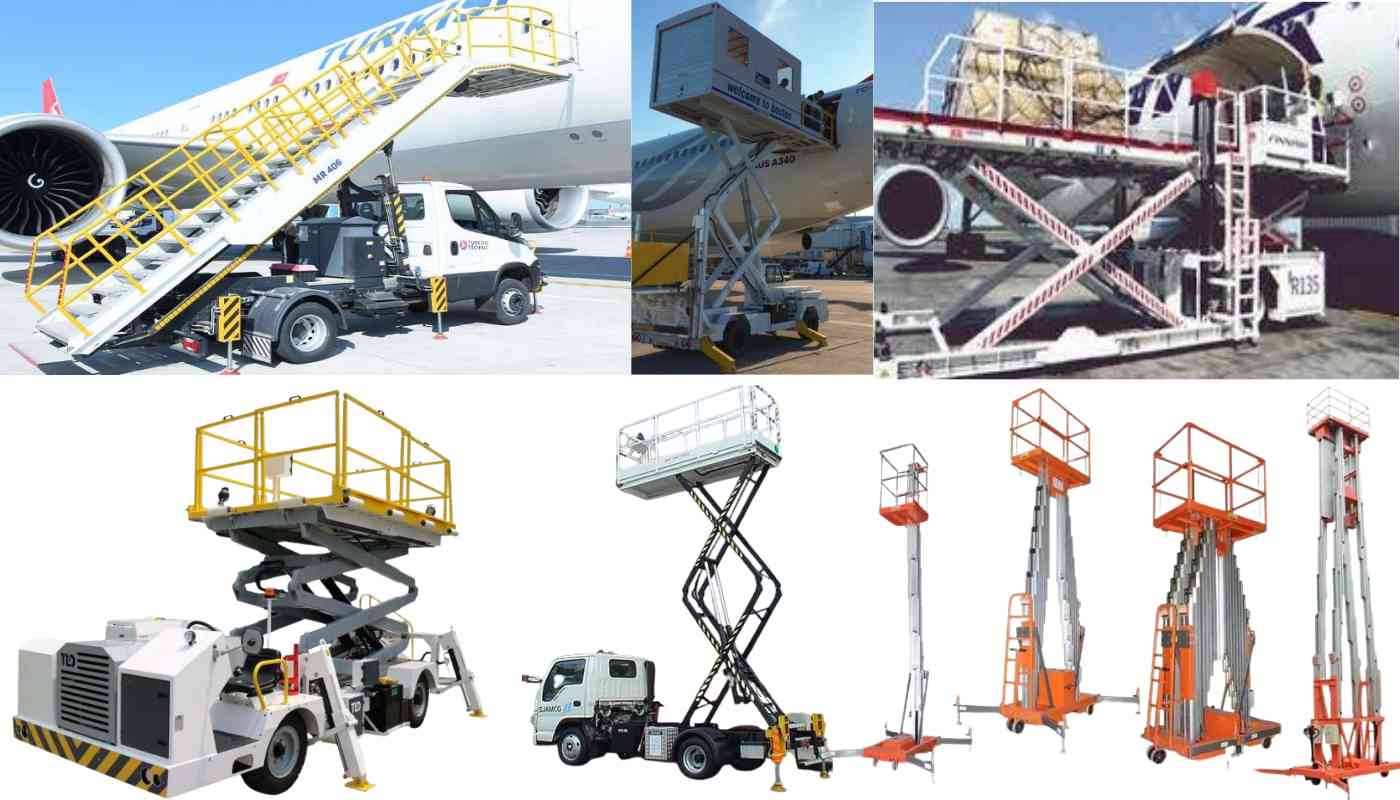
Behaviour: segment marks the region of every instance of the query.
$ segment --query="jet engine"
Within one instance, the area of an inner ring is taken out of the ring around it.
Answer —
[[[28,251],[37,236],[127,179],[125,163],[118,150],[102,133],[69,118],[45,114],[26,114],[0,117],[0,246]],[[65,226],[64,231],[76,229],[104,211],[114,208],[124,200],[123,192],[114,192],[105,202],[105,209],[94,208]]]
[[[564,230],[575,226],[582,220],[586,212],[590,194],[588,189],[583,187],[563,187],[479,192],[502,220],[510,220],[513,212],[519,214],[522,221],[522,229],[527,232],[555,231]]]
[[[950,205],[946,187],[933,170],[923,165],[901,164],[884,171],[877,179],[875,186],[874,218],[882,236],[901,248],[919,248],[931,242],[944,230]]]

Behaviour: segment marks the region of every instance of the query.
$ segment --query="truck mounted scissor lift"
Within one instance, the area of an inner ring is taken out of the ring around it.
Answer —
[[[558,712],[542,694],[556,687],[544,683],[534,719],[536,744],[556,744],[565,763],[577,765],[598,754],[613,752],[626,759],[639,754],[646,760],[676,763],[684,776],[698,780],[713,777],[725,764],[746,772],[771,761],[775,769],[774,791],[784,791],[779,768],[789,752],[799,768],[828,776],[832,763],[822,714],[785,711],[751,664],[752,653],[782,596],[781,583],[739,528],[771,469],[781,464],[781,435],[778,406],[769,394],[755,385],[729,389],[621,427],[617,437],[616,484],[625,493],[648,500],[686,493],[706,519],[707,531],[700,551],[682,586],[683,605],[717,654],[679,723],[659,720],[652,675],[638,688],[644,695],[603,696],[603,688],[617,683],[590,683],[592,702]],[[735,705],[751,705],[764,724],[721,728],[714,719],[727,699]],[[741,607],[730,603],[721,575],[726,570],[751,579],[754,587]],[[726,495],[715,491],[724,481],[733,481]],[[579,741],[580,753],[568,750],[571,741]]]
[[[1349,791],[1352,778],[1378,773],[1383,777],[1400,768],[1400,762],[1385,760],[1382,751],[1381,673],[1376,652],[1361,480],[1361,449],[1371,432],[1370,408],[1330,387],[1312,399],[1307,408],[1307,434],[1318,442],[1319,498],[1315,640],[1312,694],[1314,716],[1304,732],[1309,741],[1310,765],[1284,769],[1260,769],[1269,774],[1302,776],[1315,785],[1326,783]],[[1359,627],[1355,595],[1360,591],[1361,623]],[[1357,639],[1365,640],[1364,660]],[[1349,669],[1349,686],[1342,688]]]
[[[1183,73],[1194,64],[1218,65],[1207,58],[1175,65],[1178,71],[1154,74],[949,34],[925,66],[923,99],[915,111],[876,108],[874,121],[876,162],[931,171],[1027,245],[1018,255],[939,309],[881,310],[876,317],[876,373],[896,377],[950,377],[1035,370],[1069,362],[1136,356],[1223,342],[1256,343],[1261,320],[1322,315],[1323,255],[1314,251],[1265,252],[1260,243],[1278,241],[1277,224],[1300,209],[1310,193],[1344,190],[1351,174],[1345,129],[1328,126],[1325,104],[1307,95],[1267,84],[1234,92],[1221,88],[1208,68]],[[1075,325],[1053,341],[1012,340],[1013,333],[1076,284],[1139,321],[1135,327],[1110,333]],[[959,344],[948,341],[967,312],[1037,259],[1052,262],[1058,269]],[[994,118],[949,114],[956,92],[981,89],[950,67],[968,57],[999,66]],[[1121,249],[1135,233],[1169,211],[1193,220],[1198,246],[1191,251],[1138,246],[1125,264]],[[1056,179],[1094,179],[1099,194],[1068,219],[1059,218],[1031,194],[1047,175]],[[1083,76],[1107,76],[1136,88],[1116,103],[1098,99],[1078,87]],[[1029,100],[1057,110],[1055,125],[1035,125],[1007,121],[1013,100]],[[1192,98],[1192,129],[1186,132],[1172,111],[1147,106],[1147,99],[1162,93]],[[1121,136],[1081,129],[1078,117],[1121,118]],[[1076,230],[1112,208],[1114,223],[1092,242]],[[1017,88],[1011,77],[1027,70],[1046,78],[1041,89]],[[1269,305],[1261,294],[1261,277],[1268,272]],[[1140,198],[1130,210],[1126,198]]]
[[[261,408],[201,426],[196,431],[194,497],[187,515],[218,535],[261,554],[260,562],[239,572],[233,586],[235,598],[260,610],[258,617],[225,633],[202,620],[161,617],[111,621],[99,641],[32,640],[20,650],[19,711],[13,720],[16,739],[153,794],[173,796],[238,774],[255,791],[274,794],[287,790],[299,777],[310,742],[335,742],[350,789],[371,789],[361,741],[365,734],[384,735],[425,722],[430,696],[459,688],[470,714],[482,717],[481,703],[457,633],[419,633],[400,613],[419,593],[414,579],[390,563],[417,549],[435,547],[458,533],[453,518],[450,462],[407,429],[348,394],[329,392]],[[355,571],[368,572],[402,586],[403,594],[382,600],[360,590]],[[285,652],[271,646],[272,635],[292,625],[303,625],[302,633]]]
[[[924,736],[924,716],[930,677],[925,665],[922,582],[922,523],[928,521],[928,462],[917,446],[911,443],[881,450],[880,516],[889,523],[905,529],[909,644],[909,663],[899,730],[886,729],[886,739],[861,749],[834,751],[833,757],[859,757],[871,759],[873,766],[888,762],[895,769],[906,763],[927,771],[933,780],[935,749],[944,745],[972,745],[971,737]]]
[[[801,95],[801,62],[716,2],[710,3],[657,24],[650,95],[651,109],[697,125],[722,166],[724,178],[696,212],[689,237],[675,244],[640,242],[633,245],[633,340],[662,347],[701,351],[727,373],[735,370],[735,357],[750,335],[790,330],[822,346],[827,341],[817,330],[828,314],[827,302],[816,289],[777,286],[769,280],[762,253],[783,219],[758,166],[765,154],[837,148],[835,117],[829,108]],[[737,201],[743,222],[736,230],[726,212]],[[737,304],[730,299],[738,286],[743,288]]]
[[[1059,735],[1063,749],[1070,713],[1092,713],[1099,702],[1139,703],[1139,696],[1111,696],[1082,691],[1081,682],[1085,630],[1080,621],[1080,609],[1068,493],[1091,482],[1091,433],[1086,424],[1046,392],[1038,389],[1014,400],[1011,405],[1010,454],[1012,466],[1036,478],[1029,551],[1023,591],[1011,595],[1008,603],[1001,700],[997,706],[956,703],[960,721],[962,713],[997,713],[1005,718],[1007,729],[1019,735],[1027,725],[1043,725]],[[1053,553],[1056,579],[1063,667],[1050,667],[1045,641]]]
[[[1267,530],[1267,479],[1264,459],[1192,423],[1186,423],[1154,453],[1153,505],[1154,527],[1182,537],[1165,601],[1155,610],[1147,722],[1142,736],[1150,742],[1146,755],[1153,763],[1162,764],[1169,750],[1191,760],[1203,760],[1258,744],[1268,748],[1281,726],[1255,716],[1251,669],[1255,640],[1235,550],[1237,544]],[[1212,682],[1218,671],[1223,680],[1218,701],[1211,700]]]
[[[31,251],[24,296],[40,315],[35,328],[73,357],[88,356],[104,348],[148,345],[180,327],[205,333],[218,327],[213,298],[234,279],[236,270],[305,209],[312,206],[444,97],[495,97],[567,80],[574,53],[560,51],[573,40],[544,21],[552,15],[531,5],[502,5],[451,9],[371,56],[363,50],[317,73],[301,86],[274,86],[230,116],[211,125],[37,236]],[[270,354],[288,307],[303,300],[324,305],[334,314],[345,307],[367,315],[401,314],[408,303],[395,295],[396,276],[386,274],[376,286],[328,276],[297,287],[256,286],[242,294],[253,357]],[[58,263],[46,277],[40,261],[52,251]],[[212,273],[205,268],[228,251],[236,255]]]

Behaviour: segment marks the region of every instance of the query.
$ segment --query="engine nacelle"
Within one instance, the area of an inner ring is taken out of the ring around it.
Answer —
[[[900,248],[918,248],[926,245],[938,237],[945,227],[951,203],[945,185],[933,170],[923,165],[901,164],[885,170],[877,179],[875,185],[874,219],[883,237]]]
[[[586,187],[565,187],[491,191],[479,192],[502,220],[510,220],[513,213],[520,215],[523,230],[527,232],[558,231],[574,227],[583,219],[587,209],[590,194]]]
[[[117,149],[104,134],[69,118],[45,114],[26,114],[0,117],[0,246],[28,251],[38,235],[126,180],[127,174],[124,160]],[[104,208],[95,208],[68,224],[59,233],[75,229],[123,202],[125,192],[114,192],[104,203]]]

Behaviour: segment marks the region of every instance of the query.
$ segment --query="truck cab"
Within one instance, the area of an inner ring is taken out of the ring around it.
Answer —
[[[535,743],[541,745],[560,744],[561,735],[573,728],[592,723],[601,709],[606,716],[617,710],[628,709],[643,719],[649,716],[654,696],[654,664],[643,658],[601,651],[595,653],[563,656],[553,662],[543,679],[526,678],[530,682],[538,682],[534,711],[531,717]]]
[[[472,300],[478,308],[494,300],[498,322],[512,325],[524,321],[533,309],[533,294],[543,289],[543,275],[532,248],[520,235],[518,222],[501,219],[481,195],[469,187],[460,184],[434,181],[408,181],[397,184],[403,207],[403,223],[406,246],[405,267],[398,279],[400,293],[427,302],[431,277],[445,276],[449,303]]]

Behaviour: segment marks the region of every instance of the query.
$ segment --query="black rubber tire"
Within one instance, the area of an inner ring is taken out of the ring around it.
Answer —
[[[735,744],[735,756],[730,760],[730,766],[736,770],[745,772],[756,770],[765,764],[769,760],[765,758],[755,759],[744,759],[739,757],[737,753],[737,744]],[[746,731],[758,733],[762,733],[762,729],[755,726],[743,725],[745,726],[735,726],[731,731]]]
[[[676,763],[682,774],[694,780],[705,780],[714,776],[719,770],[721,765],[714,747],[709,740],[702,736],[690,736],[679,742],[676,749]]]
[[[806,326],[814,332],[819,331],[820,321],[820,317],[815,307],[808,307],[804,313],[803,317],[803,321]]]
[[[1311,777],[1307,780],[1315,786],[1322,784],[1321,783],[1321,779],[1317,778],[1311,778]]]
[[[1013,727],[1013,732],[1017,734],[1023,733],[1025,726],[1025,722],[1022,720],[1016,720]]]
[[[414,729],[419,728],[425,720],[429,709],[429,703],[431,695],[431,681],[426,672],[420,674],[415,686],[410,706],[410,726]],[[418,710],[421,696],[421,711]]]
[[[1008,731],[1014,732],[1014,728],[1015,720],[1011,719],[1006,719],[1006,727]]]
[[[589,762],[592,757],[591,748],[579,727],[571,726],[563,731],[559,736],[557,744],[557,751],[561,762],[569,766],[581,766]]]
[[[496,319],[500,325],[515,325],[526,321],[533,311],[533,299],[525,284],[513,278],[504,278],[498,283],[494,297]]]
[[[263,765],[257,769],[241,773],[241,777],[248,787],[261,794],[276,795],[285,792],[295,783],[305,763],[307,746],[305,725],[297,714],[293,713],[285,717],[273,734],[272,741],[266,752]],[[296,760],[290,771],[280,777],[276,776],[269,770],[267,761],[276,755],[274,747],[279,746],[277,740],[285,729],[290,729],[290,734],[299,745]]]
[[[730,357],[735,357],[744,350],[751,334],[750,326],[747,319],[743,316],[732,319],[726,326],[722,340],[722,348]]]
[[[1090,705],[1087,709],[1086,713],[1091,716],[1093,715],[1095,709],[1095,705]]]
[[[1165,761],[1166,755],[1166,750],[1158,748],[1153,751],[1151,758],[1153,763],[1160,765]]]
[[[1150,762],[1153,758],[1156,747],[1153,745],[1149,745],[1146,751],[1146,757]]]
[[[1271,747],[1272,741],[1272,737],[1267,737],[1262,740],[1261,744],[1262,748],[1267,750]]]
[[[294,306],[282,321],[276,345],[277,356],[288,363],[309,363],[321,360],[327,357],[334,351],[338,335],[338,322],[332,312],[319,303],[307,301]],[[307,350],[293,344],[291,340],[292,332],[298,321],[308,317],[315,317],[324,328],[323,340],[317,345]]]

